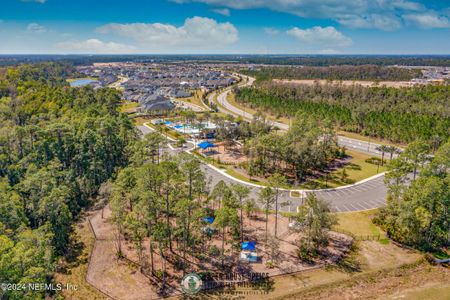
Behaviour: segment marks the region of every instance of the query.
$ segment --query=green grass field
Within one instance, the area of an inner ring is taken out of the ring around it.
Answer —
[[[338,168],[329,174],[327,180],[323,176],[319,178],[309,180],[297,186],[290,185],[285,187],[291,189],[311,189],[330,188],[348,185],[373,176],[379,173],[386,171],[386,166],[380,167],[376,165],[365,162],[365,160],[371,157],[371,156],[347,150],[347,153],[350,157],[350,161],[345,167],[347,176],[343,180],[342,176],[343,168]],[[228,174],[238,179],[251,183],[263,186],[267,185],[267,180],[258,180],[254,179],[250,180],[249,177],[235,170],[231,166],[224,165],[223,167],[227,169]]]
[[[208,109],[208,108],[202,101],[203,94],[204,94],[202,90],[196,90],[191,97],[181,98],[176,98],[177,101],[185,102],[193,104],[198,106],[202,108]]]
[[[120,111],[123,112],[133,112],[139,105],[139,103],[135,102],[127,101],[123,101],[120,107]]]
[[[337,213],[338,223],[334,228],[335,230],[345,232],[349,232],[353,234],[358,236],[369,235],[380,235],[380,238],[385,237],[385,233],[377,226],[373,224],[372,219],[378,210],[379,209],[373,209],[373,210],[353,212],[349,212]]]
[[[349,150],[346,150],[346,153],[351,159],[348,165],[345,166],[347,176],[348,183],[353,183],[386,171],[386,166],[378,166],[364,161],[372,156]],[[330,174],[332,178],[331,183],[337,185],[335,186],[343,185],[344,182],[341,180],[343,168],[339,168]]]
[[[88,79],[91,80],[98,80],[98,78],[90,77],[82,77],[78,78],[70,78],[65,80],[70,83],[77,81],[78,80]]]

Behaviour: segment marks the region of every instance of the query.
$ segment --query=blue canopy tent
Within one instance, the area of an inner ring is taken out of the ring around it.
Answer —
[[[244,250],[251,251],[255,251],[256,247],[256,242],[245,242],[241,243],[241,249]]]
[[[213,224],[214,220],[214,217],[204,217],[203,216],[202,221],[207,223],[209,224]]]
[[[207,141],[202,141],[204,142],[199,143],[197,146],[203,150],[208,149],[206,148],[216,147],[216,145]]]

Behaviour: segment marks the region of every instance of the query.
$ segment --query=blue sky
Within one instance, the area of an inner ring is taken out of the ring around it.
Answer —
[[[0,54],[59,53],[108,54],[131,53],[202,53],[307,54],[450,54],[450,0],[347,0],[148,0],[2,0],[0,6]]]

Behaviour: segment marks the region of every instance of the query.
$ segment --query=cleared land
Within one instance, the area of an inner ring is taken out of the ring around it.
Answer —
[[[97,239],[94,246],[89,267],[87,271],[87,278],[98,289],[116,299],[152,299],[159,298],[157,285],[161,282],[156,279],[151,279],[138,271],[139,267],[135,264],[138,260],[137,254],[131,242],[122,241],[122,249],[127,259],[118,260],[115,254],[117,245],[115,240],[116,228],[108,221],[112,213],[107,205],[102,216],[101,210],[96,211],[90,218]],[[347,236],[336,233],[332,234],[330,245],[326,249],[327,255],[309,264],[300,262],[296,254],[296,242],[297,234],[288,232],[288,218],[279,216],[279,229],[280,245],[275,267],[267,267],[265,263],[269,256],[269,250],[265,248],[261,240],[264,236],[265,220],[261,214],[255,214],[250,218],[245,216],[245,235],[248,240],[258,241],[258,254],[263,260],[255,264],[237,263],[237,252],[227,243],[225,247],[226,258],[225,263],[226,270],[236,270],[240,268],[254,272],[268,273],[272,275],[291,273],[318,267],[325,263],[331,263],[348,251],[350,240]],[[224,272],[220,262],[220,257],[216,251],[220,249],[221,237],[216,235],[203,245],[204,249],[193,254],[189,253],[187,257],[191,263],[190,272],[194,270]],[[179,283],[182,277],[182,270],[174,264],[180,257],[180,247],[174,245],[174,254],[167,254],[167,271],[170,275],[168,282],[170,293],[178,293]],[[163,263],[160,256],[155,252],[154,256],[156,268],[160,269]],[[273,234],[275,216],[269,215],[269,230]],[[149,252],[148,242],[144,242],[144,254]],[[144,260],[148,262],[148,257]]]
[[[431,266],[422,262],[420,253],[400,247],[392,243],[381,243],[377,241],[362,241],[357,243],[351,254],[338,265],[320,269],[306,271],[290,275],[274,276],[268,290],[258,290],[241,287],[216,291],[207,294],[207,298],[221,299],[239,296],[243,299],[376,299],[386,299],[386,297],[403,291],[409,293],[436,293],[442,290],[437,288],[449,284],[448,271],[441,268]],[[382,231],[371,223],[370,216],[376,211],[344,213],[337,214],[340,223],[337,228],[348,230],[353,234],[370,234]],[[416,281],[424,278],[425,286],[417,291],[409,289],[421,286]],[[445,298],[411,298],[415,299],[433,299],[440,300]],[[425,277],[419,272],[430,273]]]

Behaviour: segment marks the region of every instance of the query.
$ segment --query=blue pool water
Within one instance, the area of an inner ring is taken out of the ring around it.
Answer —
[[[88,79],[79,79],[77,80],[76,80],[70,83],[70,86],[73,87],[80,87],[85,86],[93,82],[96,82],[96,80]]]

